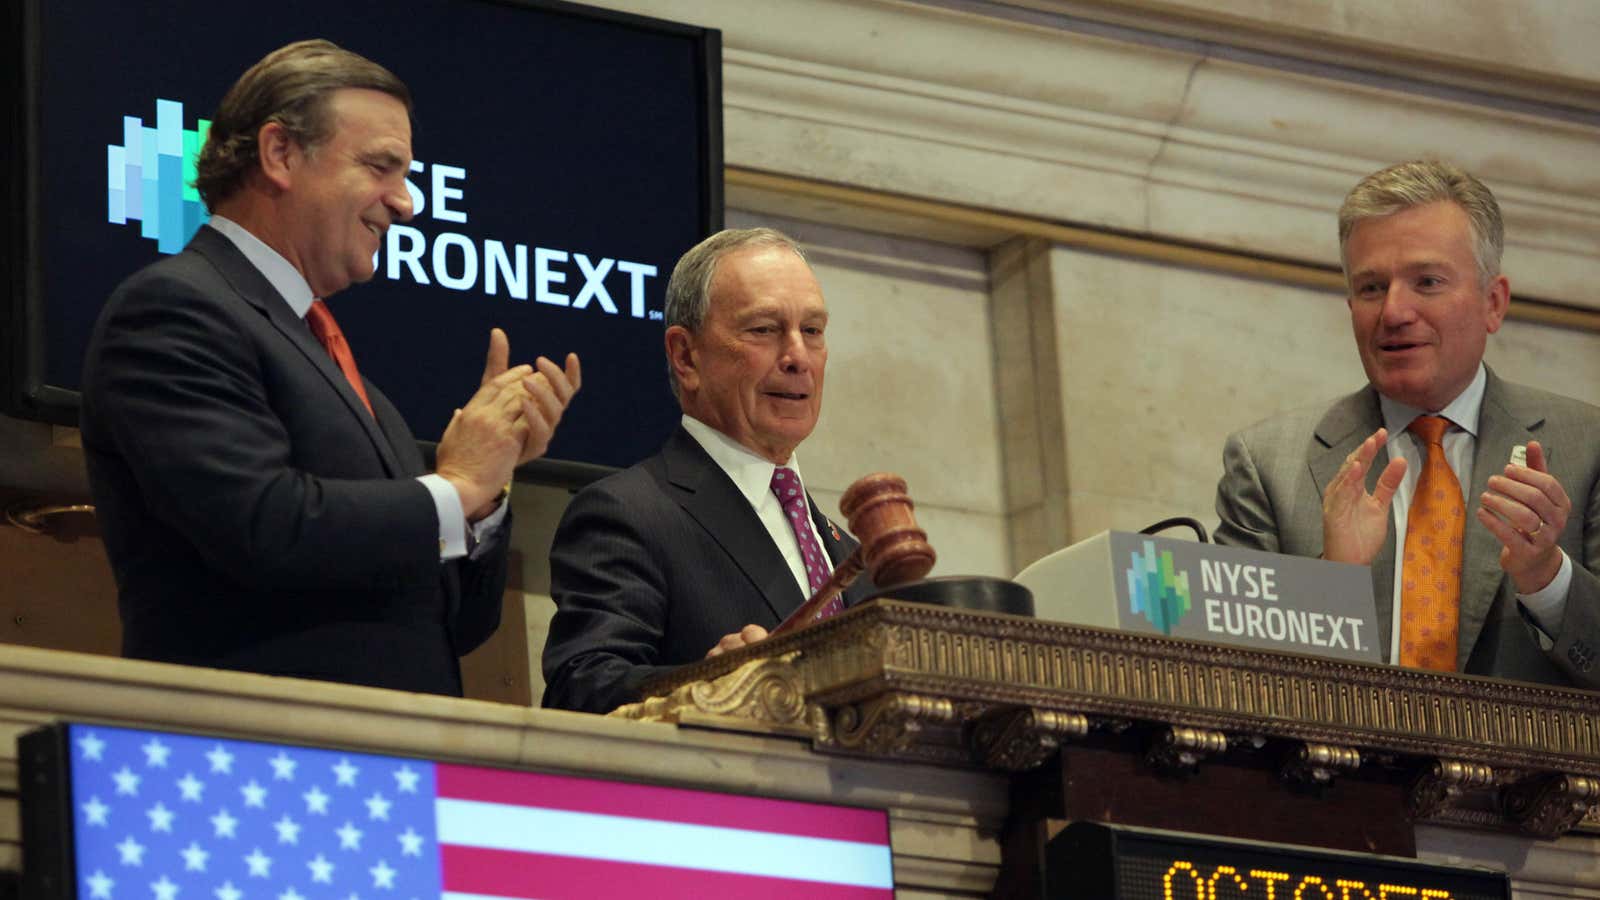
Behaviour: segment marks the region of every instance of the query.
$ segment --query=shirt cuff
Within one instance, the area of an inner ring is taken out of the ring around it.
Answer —
[[[476,559],[486,552],[486,547],[491,546],[491,539],[507,516],[509,508],[509,494],[502,493],[500,501],[494,510],[478,522],[468,525],[471,534],[469,558]]]
[[[439,554],[441,562],[466,556],[469,550],[466,535],[467,522],[458,493],[448,480],[437,474],[428,474],[416,478],[430,492],[436,508],[439,531]]]
[[[1516,594],[1517,599],[1539,627],[1552,641],[1559,631],[1563,618],[1568,594],[1573,577],[1573,562],[1562,550],[1562,563],[1556,575],[1546,587],[1531,594]]]

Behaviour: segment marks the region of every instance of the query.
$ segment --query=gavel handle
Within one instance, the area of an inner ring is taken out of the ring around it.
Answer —
[[[791,614],[770,633],[774,635],[797,629],[810,622],[819,611],[852,583],[866,568],[859,545],[840,565],[835,568],[829,578],[818,591]]]

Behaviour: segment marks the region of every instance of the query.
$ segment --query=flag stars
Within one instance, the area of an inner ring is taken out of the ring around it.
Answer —
[[[302,826],[291,819],[286,813],[280,820],[273,824],[279,843],[284,844],[297,845],[300,831]]]
[[[272,859],[266,855],[257,847],[248,855],[243,860],[247,866],[249,877],[269,878]]]
[[[97,795],[92,795],[87,803],[82,804],[81,808],[89,825],[104,827],[108,825],[108,815],[111,808],[101,801]]]
[[[214,837],[235,838],[238,820],[234,817],[224,808],[210,818],[214,831]]]
[[[205,785],[195,777],[192,772],[187,772],[176,784],[179,790],[181,800],[188,802],[201,802]]]
[[[421,857],[422,853],[423,837],[409,826],[404,833],[397,836],[398,841],[400,842],[402,855],[415,856]]]
[[[156,832],[171,833],[173,821],[175,817],[174,813],[165,807],[163,803],[159,802],[145,812],[149,820],[151,830]]]
[[[115,880],[109,877],[102,870],[98,869],[85,880],[90,888],[90,897],[94,900],[111,900],[112,890],[115,886]]]
[[[388,821],[389,813],[392,803],[379,793],[375,793],[364,801],[369,813],[369,819]]]
[[[326,815],[330,797],[317,786],[313,786],[310,790],[302,795],[307,807],[308,814]]]
[[[316,883],[332,883],[332,875],[335,868],[334,864],[327,860],[324,855],[319,853],[315,858],[306,863],[310,873],[311,880]]]
[[[417,793],[420,774],[409,766],[403,766],[393,773],[397,786],[398,791],[402,793]]]
[[[185,870],[202,872],[206,871],[206,865],[210,854],[195,841],[191,841],[189,845],[181,850],[180,854],[184,860]]]
[[[167,876],[163,875],[159,881],[152,882],[150,886],[155,900],[176,900],[179,890],[178,885],[170,880]]]
[[[242,900],[243,893],[228,880],[214,891],[214,896],[219,900]]]
[[[338,786],[347,786],[354,787],[359,768],[350,763],[347,759],[342,758],[332,768]]]
[[[231,766],[235,757],[223,746],[217,743],[212,750],[208,751],[205,755],[210,765],[210,773],[215,774],[231,774]]]
[[[339,838],[341,849],[359,851],[360,843],[364,833],[347,820],[343,826],[335,832]]]
[[[128,766],[124,765],[121,769],[114,773],[112,777],[116,785],[116,791],[117,795],[137,796],[139,785],[142,777],[132,771]]]
[[[276,756],[268,761],[273,770],[273,780],[280,780],[293,781],[297,762],[288,756],[281,750]]]
[[[372,875],[375,888],[393,889],[394,881],[397,871],[389,866],[386,861],[380,859],[378,863],[367,871]]]
[[[128,836],[120,843],[115,846],[119,854],[121,864],[128,866],[142,866],[145,847],[137,842],[132,836]]]
[[[240,788],[246,807],[265,808],[266,789],[253,779]]]
[[[88,732],[78,739],[78,746],[84,760],[103,761],[103,751],[105,747],[105,741],[92,732]]]
[[[166,768],[171,749],[169,746],[162,743],[159,739],[153,738],[141,747],[145,755],[147,767]]]

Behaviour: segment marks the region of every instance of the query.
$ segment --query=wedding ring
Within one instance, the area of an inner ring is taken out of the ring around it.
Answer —
[[[1541,519],[1538,525],[1534,531],[1527,533],[1530,539],[1538,535],[1542,530],[1545,524],[1545,522]]]

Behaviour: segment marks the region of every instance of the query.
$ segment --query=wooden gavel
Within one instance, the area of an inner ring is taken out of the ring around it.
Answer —
[[[926,541],[926,533],[917,526],[904,479],[890,473],[873,473],[856,480],[841,497],[840,508],[860,544],[834,571],[822,587],[772,631],[773,635],[793,630],[808,624],[864,570],[870,570],[874,582],[882,589],[924,578],[936,561],[935,551]]]

